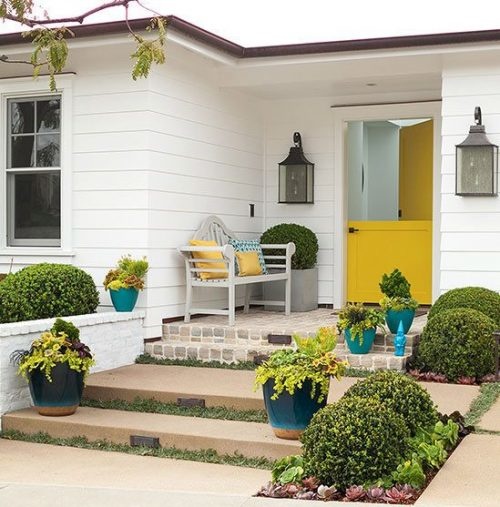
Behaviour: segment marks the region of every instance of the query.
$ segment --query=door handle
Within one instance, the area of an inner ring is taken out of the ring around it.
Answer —
[[[353,227],[349,227],[348,230],[349,233],[354,233],[359,231],[359,229]]]

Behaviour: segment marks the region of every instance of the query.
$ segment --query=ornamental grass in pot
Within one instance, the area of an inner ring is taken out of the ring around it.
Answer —
[[[70,415],[75,412],[80,403],[86,378],[91,368],[95,363],[91,353],[89,347],[80,341],[78,328],[68,321],[57,319],[51,329],[41,334],[40,338],[34,341],[29,350],[18,350],[12,353],[11,361],[18,366],[18,373],[28,381],[33,403],[41,415],[56,416]]]
[[[149,268],[149,264],[145,257],[141,259],[134,259],[129,255],[122,257],[118,262],[116,268],[109,270],[103,283],[105,290],[110,290],[110,296],[114,307],[117,312],[129,312],[133,310],[136,304],[139,292],[145,288],[145,277]]]
[[[294,339],[296,350],[284,349],[273,352],[267,360],[256,368],[256,380],[255,387],[262,385],[265,405],[270,423],[277,437],[287,439],[298,439],[309,423],[312,417],[318,410],[326,405],[331,375],[339,381],[346,370],[347,363],[339,360],[333,352],[337,341],[337,336],[334,328],[320,328],[314,337],[305,338],[295,335]]]
[[[408,333],[413,322],[415,311],[418,307],[418,303],[411,295],[410,289],[411,285],[406,278],[398,269],[394,269],[392,273],[383,275],[379,286],[384,296],[379,304],[386,314],[386,322],[389,329],[392,334],[396,334],[398,329],[400,320],[403,325],[403,330],[404,334]]]
[[[363,306],[363,304],[348,304],[340,311],[337,326],[339,332],[344,331],[345,341],[352,354],[367,354],[370,350],[374,341],[377,327],[383,326],[384,320],[384,314],[377,310]]]

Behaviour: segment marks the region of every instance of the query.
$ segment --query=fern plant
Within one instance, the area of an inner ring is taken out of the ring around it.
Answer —
[[[345,331],[346,329],[350,329],[351,340],[359,340],[361,346],[363,343],[363,331],[383,326],[385,319],[384,314],[377,310],[365,307],[362,303],[355,303],[353,304],[348,304],[340,311],[337,326],[339,332]]]

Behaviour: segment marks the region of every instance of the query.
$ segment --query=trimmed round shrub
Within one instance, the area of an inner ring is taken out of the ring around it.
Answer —
[[[408,451],[408,443],[409,431],[402,417],[385,405],[373,400],[351,396],[323,408],[315,414],[302,436],[304,462],[306,474],[317,477],[322,484],[334,485],[341,490],[353,485],[373,482],[395,470]]]
[[[99,303],[99,298],[94,281],[91,276],[81,269],[70,265],[42,263],[24,268],[19,271],[8,276],[0,285],[0,319],[1,323],[49,318],[59,316],[79,315],[83,314],[94,313]]]
[[[285,244],[292,241],[296,247],[296,251],[292,258],[292,269],[308,269],[312,268],[316,265],[318,250],[318,241],[314,232],[304,226],[292,223],[287,223],[274,226],[265,231],[262,235],[260,239],[261,244]],[[272,255],[283,255],[283,251],[278,251],[268,252]]]
[[[500,326],[500,294],[494,291],[481,287],[465,287],[450,290],[439,297],[432,306],[428,315],[429,319],[446,310],[460,308],[470,308],[481,312],[493,320],[496,324]]]
[[[374,399],[381,403],[401,416],[410,431],[411,435],[415,435],[417,429],[432,427],[438,420],[438,412],[428,392],[413,379],[403,374],[393,371],[380,371],[355,384],[348,389],[343,397],[360,397],[366,399]]]
[[[494,322],[484,314],[474,309],[459,308],[459,309],[444,310],[429,320],[423,331],[418,348],[417,363],[424,369],[437,373],[444,374],[449,380],[454,381],[461,376],[467,376],[479,378],[494,371],[494,343],[492,334],[496,327]]]

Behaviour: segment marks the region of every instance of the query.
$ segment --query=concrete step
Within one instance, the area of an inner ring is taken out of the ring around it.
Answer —
[[[220,454],[231,454],[238,453],[248,457],[265,457],[269,459],[275,459],[291,454],[300,453],[300,442],[281,440],[274,436],[272,428],[266,424],[185,417],[146,413],[131,412],[80,407],[74,415],[63,417],[48,417],[39,415],[34,409],[30,408],[10,413],[2,417],[2,429],[7,430],[15,430],[29,434],[44,432],[56,438],[86,437],[90,441],[104,440],[119,444],[129,444],[131,435],[158,437],[162,447],[174,447],[187,450],[214,449]]]
[[[217,361],[223,363],[234,363],[242,361],[253,361],[256,355],[268,355],[280,348],[291,348],[283,345],[267,345],[212,343],[189,343],[178,341],[171,341],[160,340],[145,344],[145,352],[158,359],[194,359],[204,361]],[[405,355],[401,357],[394,356],[393,350],[385,350],[389,347],[374,345],[371,353],[363,355],[350,354],[344,343],[339,343],[334,351],[341,360],[347,360],[351,367],[360,368],[371,370],[388,369],[399,371],[404,371],[408,360],[412,352],[411,347],[406,347]]]

